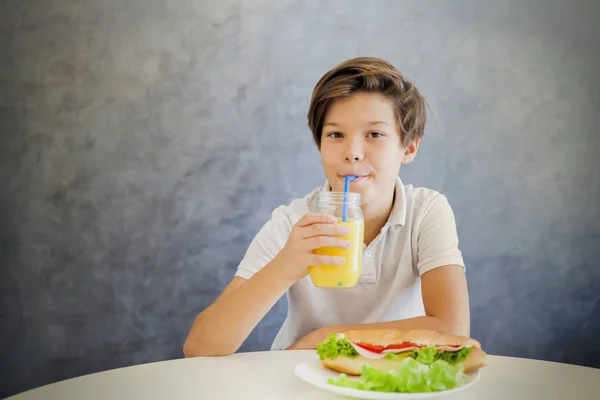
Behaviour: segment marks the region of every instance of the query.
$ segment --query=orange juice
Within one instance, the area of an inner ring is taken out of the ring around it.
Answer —
[[[362,271],[362,262],[364,235],[364,222],[361,220],[349,220],[345,222],[338,220],[337,224],[347,226],[350,230],[350,235],[340,237],[351,242],[351,246],[347,249],[329,247],[325,247],[315,250],[316,254],[332,256],[345,257],[345,263],[340,265],[323,265],[309,266],[308,271],[314,285],[318,287],[329,288],[350,288],[355,286],[359,278]]]

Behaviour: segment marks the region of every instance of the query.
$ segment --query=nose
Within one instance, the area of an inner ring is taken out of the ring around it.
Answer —
[[[355,140],[349,141],[345,149],[344,154],[345,161],[351,163],[356,163],[362,161],[364,158],[364,150],[362,144]]]

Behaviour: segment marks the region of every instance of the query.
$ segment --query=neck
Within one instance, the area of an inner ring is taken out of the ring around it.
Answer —
[[[391,212],[393,206],[395,193],[395,188],[393,188],[391,192],[386,193],[370,202],[362,205],[362,210],[364,221],[364,241],[368,246],[380,232],[387,221]]]

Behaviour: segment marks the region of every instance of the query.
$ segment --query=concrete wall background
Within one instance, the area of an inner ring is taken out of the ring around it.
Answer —
[[[322,74],[342,60],[359,55],[377,55],[392,62],[414,79],[427,97],[433,113],[417,160],[401,172],[405,183],[434,188],[447,195],[456,214],[462,250],[467,261],[473,321],[472,333],[490,353],[600,366],[600,241],[599,114],[600,8],[597,1],[460,1],[431,3],[416,1],[254,1],[132,0],[128,2],[69,0],[48,2],[8,0],[0,5],[1,45],[7,51],[0,61],[0,235],[2,396],[77,375],[139,363],[181,357],[181,346],[194,316],[214,300],[232,276],[249,242],[276,206],[303,195],[323,182],[322,168],[305,121],[311,89]],[[286,313],[285,301],[281,300],[244,344],[243,351],[268,349]]]

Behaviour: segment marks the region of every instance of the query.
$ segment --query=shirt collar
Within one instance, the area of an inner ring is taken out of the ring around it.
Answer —
[[[404,226],[406,218],[406,196],[404,187],[403,183],[398,176],[395,183],[395,188],[394,203],[391,211],[385,226]],[[324,191],[330,191],[330,185],[326,179],[322,189]]]

